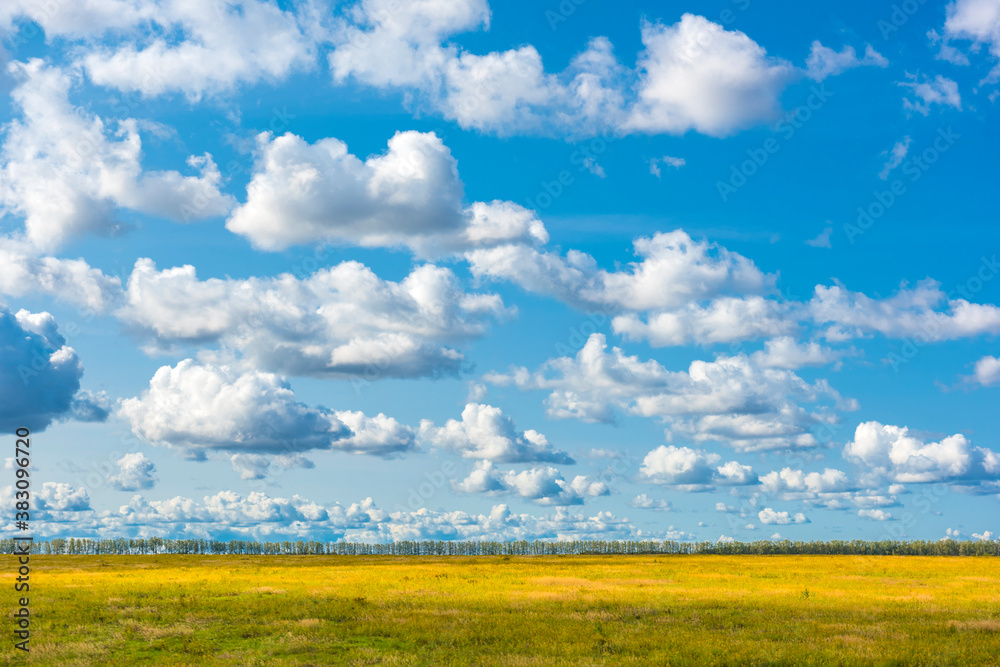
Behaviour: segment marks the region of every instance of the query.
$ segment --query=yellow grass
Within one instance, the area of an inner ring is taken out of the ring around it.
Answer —
[[[172,665],[787,665],[1000,665],[1000,558],[799,556],[344,557],[340,556],[32,556],[31,610],[33,615],[31,665],[167,664]],[[14,557],[0,557],[0,579],[13,600]],[[10,631],[2,652],[6,665],[23,662]]]

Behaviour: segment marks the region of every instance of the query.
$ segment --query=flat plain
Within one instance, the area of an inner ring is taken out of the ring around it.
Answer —
[[[59,556],[32,556],[30,604],[32,619],[30,664],[47,665],[625,665],[1000,665],[1000,559],[988,557],[716,556],[355,557],[351,556]],[[0,577],[11,608],[16,604],[14,556],[1,556]],[[25,664],[25,655],[15,650],[12,625],[2,652],[5,664]]]

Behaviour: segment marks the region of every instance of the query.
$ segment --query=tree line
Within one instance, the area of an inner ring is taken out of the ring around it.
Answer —
[[[181,554],[222,555],[375,555],[398,556],[515,556],[538,555],[818,555],[909,556],[1000,556],[1000,541],[959,541],[955,540],[879,541],[797,541],[709,542],[602,540],[547,541],[540,540],[498,541],[453,541],[435,540],[368,543],[305,540],[272,542],[248,540],[174,539],[152,537],[104,539],[78,538],[57,538],[35,541],[31,550],[32,554],[126,555]],[[0,539],[0,553],[14,553],[14,539]]]

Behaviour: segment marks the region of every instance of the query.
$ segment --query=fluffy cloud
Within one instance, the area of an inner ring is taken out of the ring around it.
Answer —
[[[184,532],[202,537],[221,535],[243,535],[263,539],[271,535],[292,535],[337,538],[347,528],[383,518],[385,513],[374,510],[369,501],[370,512],[359,506],[325,508],[319,504],[297,496],[290,499],[274,498],[259,492],[252,492],[246,498],[232,491],[223,491],[211,496],[206,496],[201,503],[182,497],[158,501],[147,500],[138,494],[116,512],[103,514],[100,522],[108,531],[119,531],[118,534],[131,534],[140,526],[143,533],[155,535]]]
[[[33,525],[37,535],[48,537],[151,537],[278,540],[285,539],[344,540],[362,542],[385,542],[403,540],[492,540],[659,539],[690,540],[694,536],[670,526],[667,530],[648,533],[606,510],[587,515],[559,506],[551,514],[539,515],[512,512],[506,504],[496,504],[485,513],[468,513],[460,510],[436,511],[423,508],[385,512],[370,498],[346,506],[339,503],[324,504],[296,495],[286,499],[255,491],[245,496],[232,491],[221,491],[198,500],[180,496],[159,500],[136,495],[118,510],[93,510],[84,489],[48,482],[39,494],[51,509],[36,508]],[[0,489],[0,509],[13,518],[14,489],[10,486]],[[7,532],[15,530],[12,522],[2,527]]]
[[[613,331],[630,340],[645,340],[653,347],[678,346],[689,344],[710,344],[777,336],[795,332],[798,327],[789,304],[754,296],[745,298],[727,297],[715,299],[705,305],[690,303],[678,309],[654,312],[644,316],[631,313],[614,317],[612,323]]]
[[[829,286],[817,285],[810,301],[775,299],[776,275],[763,273],[750,259],[708,241],[696,241],[680,229],[633,241],[638,260],[617,271],[600,270],[594,257],[572,249],[564,255],[524,245],[504,245],[465,253],[474,277],[509,281],[530,292],[553,297],[581,310],[612,316],[612,330],[628,339],[645,341],[654,346],[704,345],[760,338],[776,338],[758,362],[786,368],[833,363],[846,353],[829,350],[814,343],[799,345],[789,336],[808,325],[823,327],[820,335],[834,342],[879,333],[887,337],[940,341],[1000,332],[1000,308],[992,304],[976,304],[962,298],[950,298],[935,280],[925,279],[913,287],[902,285],[896,294],[880,300],[849,290],[838,282]]]
[[[511,202],[476,203],[467,208],[462,205],[463,187],[453,155],[434,133],[400,132],[389,140],[387,152],[362,160],[348,152],[346,144],[332,137],[310,144],[290,133],[273,139],[268,132],[260,135],[253,176],[247,187],[247,201],[233,212],[226,224],[229,230],[247,237],[259,248],[277,250],[296,244],[320,241],[369,247],[408,247],[423,255],[436,255],[471,247],[520,242],[537,243],[549,240],[543,225],[534,214]]]
[[[300,454],[275,456],[271,457],[248,453],[237,453],[230,456],[230,462],[234,470],[239,474],[241,479],[264,479],[270,471],[277,469],[286,470],[294,468],[301,468],[310,469],[315,467],[314,463]]]
[[[271,460],[265,456],[254,454],[239,453],[241,454],[233,454],[230,459],[233,469],[240,474],[240,479],[262,479],[266,477],[267,473],[271,467]]]
[[[102,422],[106,420],[112,411],[112,401],[105,391],[95,392],[88,390],[80,390],[73,398],[70,404],[70,410],[67,416],[63,418],[83,422]]]
[[[782,525],[807,523],[809,521],[803,513],[797,513],[793,515],[786,511],[776,511],[769,506],[758,512],[758,516],[761,523],[768,525]]]
[[[373,418],[356,411],[334,411],[299,403],[285,380],[274,374],[257,371],[242,372],[233,367],[198,363],[188,358],[173,367],[163,366],[156,372],[142,396],[123,400],[118,411],[131,425],[136,434],[155,444],[175,447],[196,458],[211,450],[232,451],[245,456],[232,456],[233,467],[246,479],[262,478],[272,464],[284,468],[313,466],[299,454],[314,449],[326,449],[388,457],[412,450],[416,446],[413,430],[380,413]],[[263,459],[260,454],[281,454],[275,458]]]
[[[323,36],[323,27],[313,6],[302,6],[298,13],[281,9],[277,3],[266,0],[237,0],[225,3],[152,2],[143,0],[82,0],[53,7],[30,0],[11,0],[0,7],[0,27],[8,31],[16,19],[28,19],[40,25],[49,41],[57,37],[72,42],[75,66],[85,70],[94,83],[148,96],[179,92],[196,101],[204,94],[227,92],[237,85],[280,80],[295,70],[311,67],[315,60],[315,42]]]
[[[574,513],[564,507],[558,507],[551,515],[537,516],[513,513],[506,504],[494,505],[488,514],[469,514],[460,511],[444,512],[419,511],[410,513],[393,512],[389,523],[381,527],[380,532],[358,532],[358,538],[373,539],[415,540],[422,539],[478,539],[491,540],[544,539],[564,540],[585,539],[620,539],[626,536],[644,540],[648,534],[636,528],[626,519],[617,517],[613,513],[602,511],[590,516],[580,513]],[[690,539],[691,535],[674,530],[671,525],[666,539]]]
[[[336,411],[335,416],[350,429],[352,435],[338,441],[335,446],[337,450],[355,453],[388,456],[413,450],[416,446],[413,429],[382,413],[370,418],[360,411]]]
[[[90,519],[94,514],[89,496],[85,488],[58,482],[46,482],[33,488],[31,520],[31,526],[36,536],[48,536],[63,533],[77,534],[72,530],[89,532],[96,524]],[[7,519],[3,521],[2,530],[15,535],[20,532],[15,525],[15,512],[17,503],[24,500],[16,497],[17,490],[13,484],[0,488],[0,507]]]
[[[822,473],[814,472],[807,473],[787,467],[780,471],[773,471],[761,477],[760,481],[764,492],[774,494],[778,493],[791,494],[823,494],[854,489],[854,484],[843,471],[827,468]]]
[[[153,488],[158,480],[155,474],[156,470],[155,464],[141,452],[132,452],[115,461],[119,471],[108,477],[108,482],[115,488],[122,491],[135,491]]]
[[[729,30],[700,16],[686,14],[674,25],[643,22],[635,70],[620,64],[607,37],[594,37],[561,73],[547,72],[537,49],[531,45],[477,55],[448,41],[454,35],[490,27],[490,10],[486,0],[417,0],[403,4],[384,0],[360,0],[329,16],[311,3],[288,9],[264,0],[239,0],[228,5],[94,0],[57,13],[41,10],[25,0],[15,0],[0,11],[0,26],[22,16],[38,21],[49,36],[74,41],[75,65],[97,84],[150,96],[180,91],[193,101],[206,94],[224,93],[242,84],[281,80],[294,71],[313,67],[317,43],[333,43],[327,61],[337,85],[351,80],[379,88],[404,91],[420,110],[428,108],[465,127],[500,134],[523,132],[576,136],[604,131],[682,134],[690,130],[720,137],[777,116],[781,92],[800,70],[768,54],[743,32]],[[810,57],[808,73],[830,75],[858,64],[882,64],[882,58],[869,49],[861,60],[848,47],[838,54],[816,44]],[[108,35],[129,37],[109,42]]]
[[[751,467],[732,461],[717,465],[721,458],[718,454],[704,452],[686,447],[671,446],[661,446],[647,454],[640,467],[640,475],[648,481],[673,486],[686,491],[701,491],[710,490],[715,485],[745,485],[756,484],[758,480]]]
[[[598,130],[623,114],[623,69],[615,58],[607,38],[595,38],[560,76],[546,73],[539,53],[532,45],[481,55],[470,53],[444,41],[451,35],[489,25],[489,6],[482,0],[442,3],[437,0],[420,0],[390,7],[385,0],[363,0],[355,5],[334,35],[335,48],[328,60],[336,82],[341,83],[349,78],[377,87],[419,91],[419,101],[464,127],[504,134],[515,132],[564,132],[574,134]]]
[[[66,345],[53,316],[47,312],[33,313],[23,310],[14,313],[0,306],[0,349],[4,353],[0,357],[0,395],[5,397],[0,410],[0,432],[10,433],[23,426],[35,430],[44,430],[54,419],[75,419],[86,421],[101,421],[108,416],[99,403],[99,397],[79,390],[83,367],[74,349]]]
[[[330,54],[329,61],[336,80],[341,81],[351,77],[375,86],[421,86],[435,83],[446,61],[457,56],[455,47],[441,47],[441,42],[449,35],[489,26],[490,10],[487,0],[462,0],[456,1],[424,0],[395,4],[387,0],[364,0],[356,3],[335,37],[335,50]]]
[[[793,370],[809,366],[822,366],[837,363],[846,352],[829,348],[814,341],[805,344],[799,343],[790,337],[779,337],[765,342],[764,350],[756,352],[752,355],[755,362],[762,368],[777,368]]]
[[[630,313],[614,316],[612,323],[614,331],[630,339],[647,341],[654,346],[673,346],[694,343],[707,344],[776,336],[774,341],[767,343],[768,351],[758,358],[761,364],[792,368],[794,364],[815,365],[833,363],[846,353],[823,348],[814,342],[802,346],[788,336],[806,324],[824,327],[821,335],[834,342],[878,333],[889,338],[914,338],[930,341],[950,340],[1000,332],[1000,308],[992,304],[972,303],[962,298],[950,298],[935,280],[925,279],[912,288],[903,285],[895,295],[877,300],[859,292],[852,292],[839,283],[829,286],[817,285],[813,296],[808,302],[785,302],[759,296],[715,298],[706,304],[692,303],[673,309],[654,310],[646,314]]]
[[[845,458],[865,467],[868,472],[900,483],[950,482],[964,485],[977,486],[982,480],[1000,480],[1000,454],[980,447],[973,447],[965,436],[958,434],[946,437],[937,442],[926,442],[910,435],[908,428],[871,421],[859,424],[852,441],[846,444],[843,451]]]
[[[658,233],[650,238],[639,238],[633,243],[635,252],[641,261],[631,264],[628,271],[616,272],[599,271],[594,278],[598,288],[592,303],[614,303],[631,310],[647,310],[661,308],[676,308],[694,300],[708,299],[719,295],[752,293],[768,290],[773,286],[774,276],[765,275],[749,259],[710,242],[694,240],[681,229],[672,232]]]
[[[603,131],[682,134],[691,130],[718,137],[776,118],[780,111],[779,96],[799,71],[786,61],[768,56],[763,48],[742,32],[727,30],[703,17],[685,13],[674,25],[644,22],[641,28],[642,47],[635,70],[622,66],[606,37],[593,38],[562,73],[547,72],[536,48],[530,45],[478,55],[447,41],[452,35],[489,26],[489,7],[483,0],[446,3],[424,0],[393,6],[385,0],[362,0],[351,7],[334,34],[334,49],[328,60],[337,84],[352,80],[380,88],[414,91],[418,107],[428,107],[465,127],[501,134],[522,132],[576,136]],[[825,77],[860,64],[884,65],[884,59],[870,48],[860,60],[850,47],[839,53],[814,47],[808,72]]]
[[[980,44],[987,44],[991,56],[1000,61],[1000,3],[995,0],[958,0],[949,4],[947,8],[947,17],[944,27],[945,37],[958,40],[970,40],[974,43],[972,50],[977,51]],[[1000,64],[996,64],[981,83],[994,83],[1000,80]]]
[[[90,528],[91,534],[115,536],[130,535],[193,536],[217,539],[241,538],[266,539],[293,538],[385,542],[395,540],[449,539],[510,540],[527,539],[645,539],[647,535],[627,521],[608,512],[599,512],[591,516],[573,513],[561,506],[549,515],[515,514],[504,504],[495,505],[487,513],[471,514],[461,511],[403,510],[388,512],[379,508],[371,498],[345,506],[338,503],[326,505],[298,496],[282,498],[256,492],[244,496],[232,491],[222,491],[198,501],[180,496],[164,500],[150,500],[138,495],[117,511],[98,513]],[[690,535],[676,531],[675,539],[690,539]],[[39,526],[51,532],[59,530],[58,526]],[[77,523],[77,535],[88,532]]]
[[[808,472],[787,467],[777,471],[772,471],[760,478],[762,492],[786,501],[803,501],[811,505],[817,505],[832,509],[859,508],[867,509],[899,505],[895,495],[901,489],[890,487],[888,496],[880,492],[878,488],[863,488],[858,479],[851,477],[841,470],[826,468],[821,472]]]
[[[478,463],[469,476],[454,485],[456,490],[467,493],[512,493],[543,505],[578,505],[583,503],[586,497],[605,496],[610,494],[608,487],[602,482],[581,475],[569,480],[565,479],[557,469],[550,466],[519,471],[511,470],[501,471],[494,469],[492,461],[487,460]]]
[[[518,431],[514,422],[497,407],[469,402],[463,410],[461,420],[448,420],[443,427],[435,427],[430,420],[422,420],[419,432],[420,439],[427,444],[461,453],[465,457],[505,463],[545,462],[569,464],[574,462],[566,452],[554,449],[543,434],[533,430]]]
[[[98,35],[108,30],[128,28],[147,17],[151,7],[150,3],[138,2],[134,0],[84,0],[58,7],[58,11],[53,11],[52,6],[38,3],[31,0],[7,0],[0,9],[0,27],[10,31],[16,19],[28,19],[40,25],[48,36],[88,37]]]
[[[672,507],[668,501],[660,499],[654,499],[643,493],[635,496],[629,503],[631,507],[639,509],[648,509],[658,511],[672,511]]]
[[[91,509],[89,495],[84,487],[73,487],[67,483],[44,482],[40,491],[36,491],[34,495],[35,506],[40,510],[51,512],[79,512]]]
[[[139,397],[122,400],[119,410],[121,416],[128,420],[137,435],[153,443],[175,447],[198,457],[207,450],[230,450],[261,453],[290,453],[334,447],[336,442],[350,436],[350,430],[330,411],[298,402],[286,382],[274,374],[259,372],[240,373],[226,366],[200,365],[189,359],[179,363],[174,367],[162,366],[151,379],[149,388]]]
[[[147,96],[180,91],[194,101],[206,93],[224,92],[241,83],[280,80],[294,70],[312,67],[315,57],[314,39],[303,24],[308,20],[265,0],[237,0],[229,3],[164,3],[142,2],[125,8],[124,12],[103,25],[126,30],[135,39],[131,43],[99,44],[81,50],[79,61],[94,83],[127,91],[138,91]],[[48,21],[42,24],[48,34],[59,34],[61,25]],[[173,33],[184,34],[182,41],[169,40],[164,37]]]
[[[639,77],[638,100],[624,124],[625,129],[654,133],[663,132],[681,134],[691,129],[713,136],[724,136],[751,125],[772,120],[779,114],[778,98],[793,75],[793,68],[785,61],[767,56],[766,51],[742,32],[730,31],[700,16],[685,13],[677,24],[670,26],[646,23],[642,27],[642,41],[645,48],[638,60]]]
[[[553,107],[561,106],[572,93],[560,84],[554,76],[545,73],[542,58],[533,45],[525,45],[516,49],[480,55],[464,52],[448,60],[442,72],[442,92],[436,103],[448,119],[454,120],[464,127],[505,134],[537,130]]]
[[[648,341],[653,346],[723,343],[756,338],[775,338],[758,362],[786,368],[833,363],[843,354],[812,343],[802,346],[788,337],[807,324],[824,327],[823,336],[836,341],[878,333],[892,338],[920,337],[936,341],[1000,332],[1000,309],[991,304],[976,304],[960,298],[949,298],[937,282],[927,278],[911,288],[903,285],[895,295],[877,300],[839,285],[817,285],[811,300],[804,302],[777,300],[766,295],[774,290],[776,276],[762,273],[751,260],[717,245],[693,239],[681,229],[635,240],[635,253],[641,259],[616,272],[599,269],[593,257],[571,249],[565,256],[530,247],[510,245],[465,253],[474,276],[510,281],[533,293],[549,295],[582,310],[613,315],[612,330],[628,339]]]
[[[973,375],[966,378],[967,382],[974,382],[982,386],[994,386],[1000,383],[1000,359],[990,356],[984,356],[975,363]]]
[[[828,325],[824,335],[832,341],[878,333],[893,338],[918,338],[928,341],[950,340],[1000,332],[1000,308],[991,304],[975,304],[963,299],[950,299],[937,282],[927,279],[920,282],[913,288],[902,287],[895,295],[884,299],[873,299],[863,294],[849,291],[840,285],[816,287],[814,296],[808,305],[809,314],[817,325]],[[938,310],[943,306],[947,306],[947,310]]]
[[[123,293],[120,278],[109,276],[90,266],[82,259],[62,259],[48,256],[38,257],[32,248],[21,242],[0,239],[0,264],[4,269],[0,276],[0,293],[15,297],[33,293],[45,293],[67,302],[82,306],[94,313],[106,312],[121,299]]]
[[[818,41],[814,41],[811,46],[811,50],[806,62],[806,75],[815,80],[821,81],[830,76],[836,75],[848,69],[861,66],[875,66],[884,68],[888,66],[888,60],[876,51],[870,44],[866,45],[864,57],[859,58],[854,48],[850,46],[846,46],[839,52],[824,46]]]
[[[883,521],[890,520],[894,518],[892,514],[879,509],[862,509],[858,511],[857,516],[876,521]]]
[[[480,336],[486,332],[489,320],[510,314],[497,295],[462,292],[451,270],[431,265],[419,266],[400,282],[384,281],[359,262],[345,262],[299,279],[287,273],[274,278],[222,279],[198,280],[192,265],[158,271],[151,260],[138,260],[127,284],[126,304],[118,314],[128,325],[149,336],[159,345],[220,343],[226,350],[237,352],[251,366],[285,374],[364,379],[368,381],[381,377],[414,377],[457,373],[463,364],[463,354],[447,344]]]
[[[233,205],[230,197],[220,192],[222,176],[209,155],[193,156],[187,162],[199,175],[186,177],[176,171],[143,171],[141,165],[142,148],[136,120],[120,120],[116,128],[108,128],[102,119],[69,103],[70,75],[35,58],[27,63],[12,62],[10,69],[21,81],[12,94],[12,99],[23,115],[6,126],[2,151],[3,166],[0,170],[0,209],[24,218],[26,238],[36,247],[49,250],[67,239],[87,233],[107,235],[120,232],[126,224],[117,217],[118,210],[131,210],[181,221],[222,215]]]
[[[776,277],[763,274],[749,259],[713,243],[693,240],[683,229],[636,239],[633,245],[639,261],[630,263],[626,270],[610,272],[598,269],[594,258],[578,251],[570,251],[565,257],[523,246],[507,246],[469,252],[467,256],[473,275],[510,281],[529,291],[552,296],[587,310],[634,310],[679,309],[692,302],[723,296],[770,291]]]
[[[711,362],[693,361],[687,371],[669,371],[654,360],[642,361],[616,347],[608,351],[604,335],[594,333],[576,356],[550,359],[534,374],[523,368],[514,369],[508,374],[488,373],[484,379],[495,384],[512,384],[521,388],[552,390],[545,402],[552,417],[609,422],[616,420],[616,408],[641,416],[662,418],[674,432],[701,441],[724,441],[739,449],[747,450],[814,446],[818,443],[809,431],[811,427],[828,419],[822,412],[809,413],[795,402],[812,403],[832,402],[842,409],[854,409],[857,403],[843,398],[823,380],[810,384],[789,370],[762,368],[746,355],[722,356]]]

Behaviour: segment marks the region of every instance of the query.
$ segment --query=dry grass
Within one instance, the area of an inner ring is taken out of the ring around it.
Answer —
[[[32,558],[33,665],[155,664],[174,665],[783,665],[1000,665],[1000,558],[797,556],[601,556],[500,558],[283,556],[161,556],[151,557],[39,556]],[[13,558],[5,556],[0,585],[12,586]],[[6,665],[18,659],[12,648],[3,652]]]

